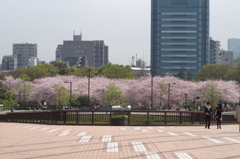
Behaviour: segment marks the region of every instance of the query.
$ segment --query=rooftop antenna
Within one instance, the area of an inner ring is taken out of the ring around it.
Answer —
[[[75,29],[73,32],[73,35],[75,35]]]

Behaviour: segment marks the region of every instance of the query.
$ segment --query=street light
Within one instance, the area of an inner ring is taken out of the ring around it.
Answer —
[[[171,84],[177,84],[175,83],[168,83],[168,110],[170,107],[170,88]]]
[[[24,87],[24,93],[23,91],[24,95],[23,93],[24,97],[23,95],[24,99],[24,108],[26,104],[26,89],[25,80],[23,85]]]
[[[70,108],[72,101],[72,82],[64,82],[66,83],[70,83],[70,103],[68,107],[69,111],[70,109]]]
[[[188,94],[186,92],[185,95],[185,111],[187,107],[187,98]]]
[[[154,70],[150,70],[151,74],[151,109],[153,106],[153,74]]]
[[[88,102],[90,108],[90,72],[93,70],[89,69],[88,70]]]
[[[240,96],[238,99],[239,101],[238,106],[240,106]]]

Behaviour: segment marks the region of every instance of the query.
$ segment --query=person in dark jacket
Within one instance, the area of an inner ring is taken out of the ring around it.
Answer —
[[[214,114],[217,121],[217,129],[221,129],[221,127],[222,115],[223,109],[221,104],[218,104],[218,107],[215,109]]]
[[[213,114],[213,112],[211,106],[209,102],[207,102],[207,104],[205,108],[204,107],[205,119],[205,125],[206,123],[205,128],[206,128],[210,129],[210,125],[211,117]]]

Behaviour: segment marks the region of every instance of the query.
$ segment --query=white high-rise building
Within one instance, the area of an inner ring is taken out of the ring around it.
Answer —
[[[29,59],[32,57],[37,57],[37,44],[23,43],[21,44],[13,44],[13,56],[17,58],[17,68],[21,68],[26,67],[29,65]]]

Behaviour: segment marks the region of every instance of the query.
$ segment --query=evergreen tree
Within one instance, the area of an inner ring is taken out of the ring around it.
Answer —
[[[184,72],[184,68],[182,68],[179,70],[179,74],[178,72],[177,77],[179,77],[181,79],[186,80],[187,79],[187,75],[185,71]]]

